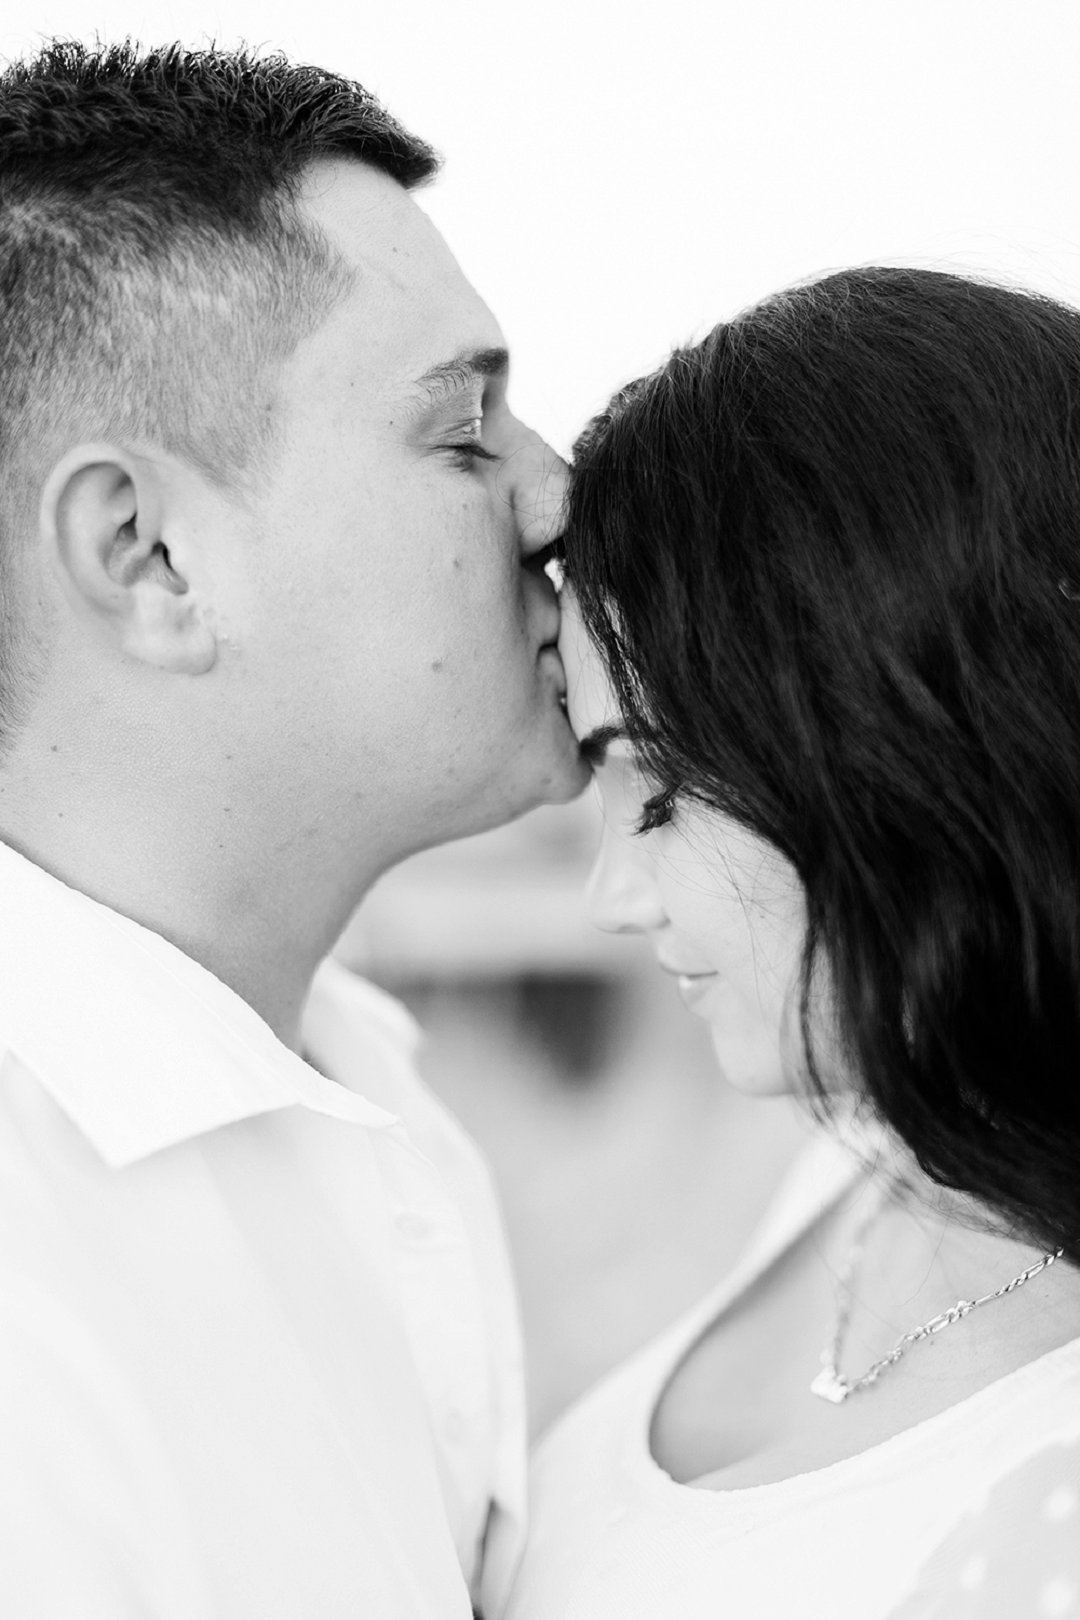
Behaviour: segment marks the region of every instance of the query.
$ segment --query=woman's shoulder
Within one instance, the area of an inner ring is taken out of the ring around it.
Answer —
[[[981,1502],[952,1529],[921,1569],[913,1591],[891,1620],[1035,1620],[1058,1616],[1080,1620],[1080,1382],[1077,1399],[1062,1415],[1063,1437],[1047,1443],[997,1478]]]

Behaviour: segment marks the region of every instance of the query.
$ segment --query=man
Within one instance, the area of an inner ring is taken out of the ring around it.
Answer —
[[[355,84],[272,58],[60,44],[0,77],[0,744],[0,1609],[18,1620],[468,1616],[470,1595],[496,1616],[513,1569],[520,1526],[521,1401],[514,1315],[490,1192],[473,1150],[414,1078],[403,1012],[323,958],[371,881],[408,853],[578,793],[584,772],[563,712],[557,601],[542,566],[558,530],[563,474],[556,457],[510,413],[502,333],[409,193],[437,161]]]

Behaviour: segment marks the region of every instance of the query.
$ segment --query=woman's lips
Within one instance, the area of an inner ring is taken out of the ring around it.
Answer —
[[[703,970],[689,969],[658,957],[658,964],[665,973],[676,978],[680,995],[686,1005],[692,1007],[698,1004],[708,993],[713,983],[718,977],[717,970]]]
[[[680,973],[677,977],[679,993],[687,1007],[694,1007],[705,997],[719,976],[714,970],[709,972],[688,974]]]

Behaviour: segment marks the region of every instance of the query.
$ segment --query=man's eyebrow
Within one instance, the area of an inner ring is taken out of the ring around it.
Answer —
[[[579,752],[582,759],[594,768],[603,765],[609,745],[617,741],[626,740],[628,735],[625,728],[621,724],[609,723],[592,730],[579,741]]]
[[[420,397],[421,403],[438,403],[472,387],[481,379],[506,376],[509,369],[509,352],[501,346],[483,349],[463,351],[431,367],[415,380],[413,387]]]

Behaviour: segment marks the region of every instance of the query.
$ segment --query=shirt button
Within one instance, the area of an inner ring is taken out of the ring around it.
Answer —
[[[405,1212],[396,1216],[395,1221],[396,1230],[401,1237],[410,1242],[421,1242],[431,1235],[431,1223],[424,1217],[411,1212]]]

